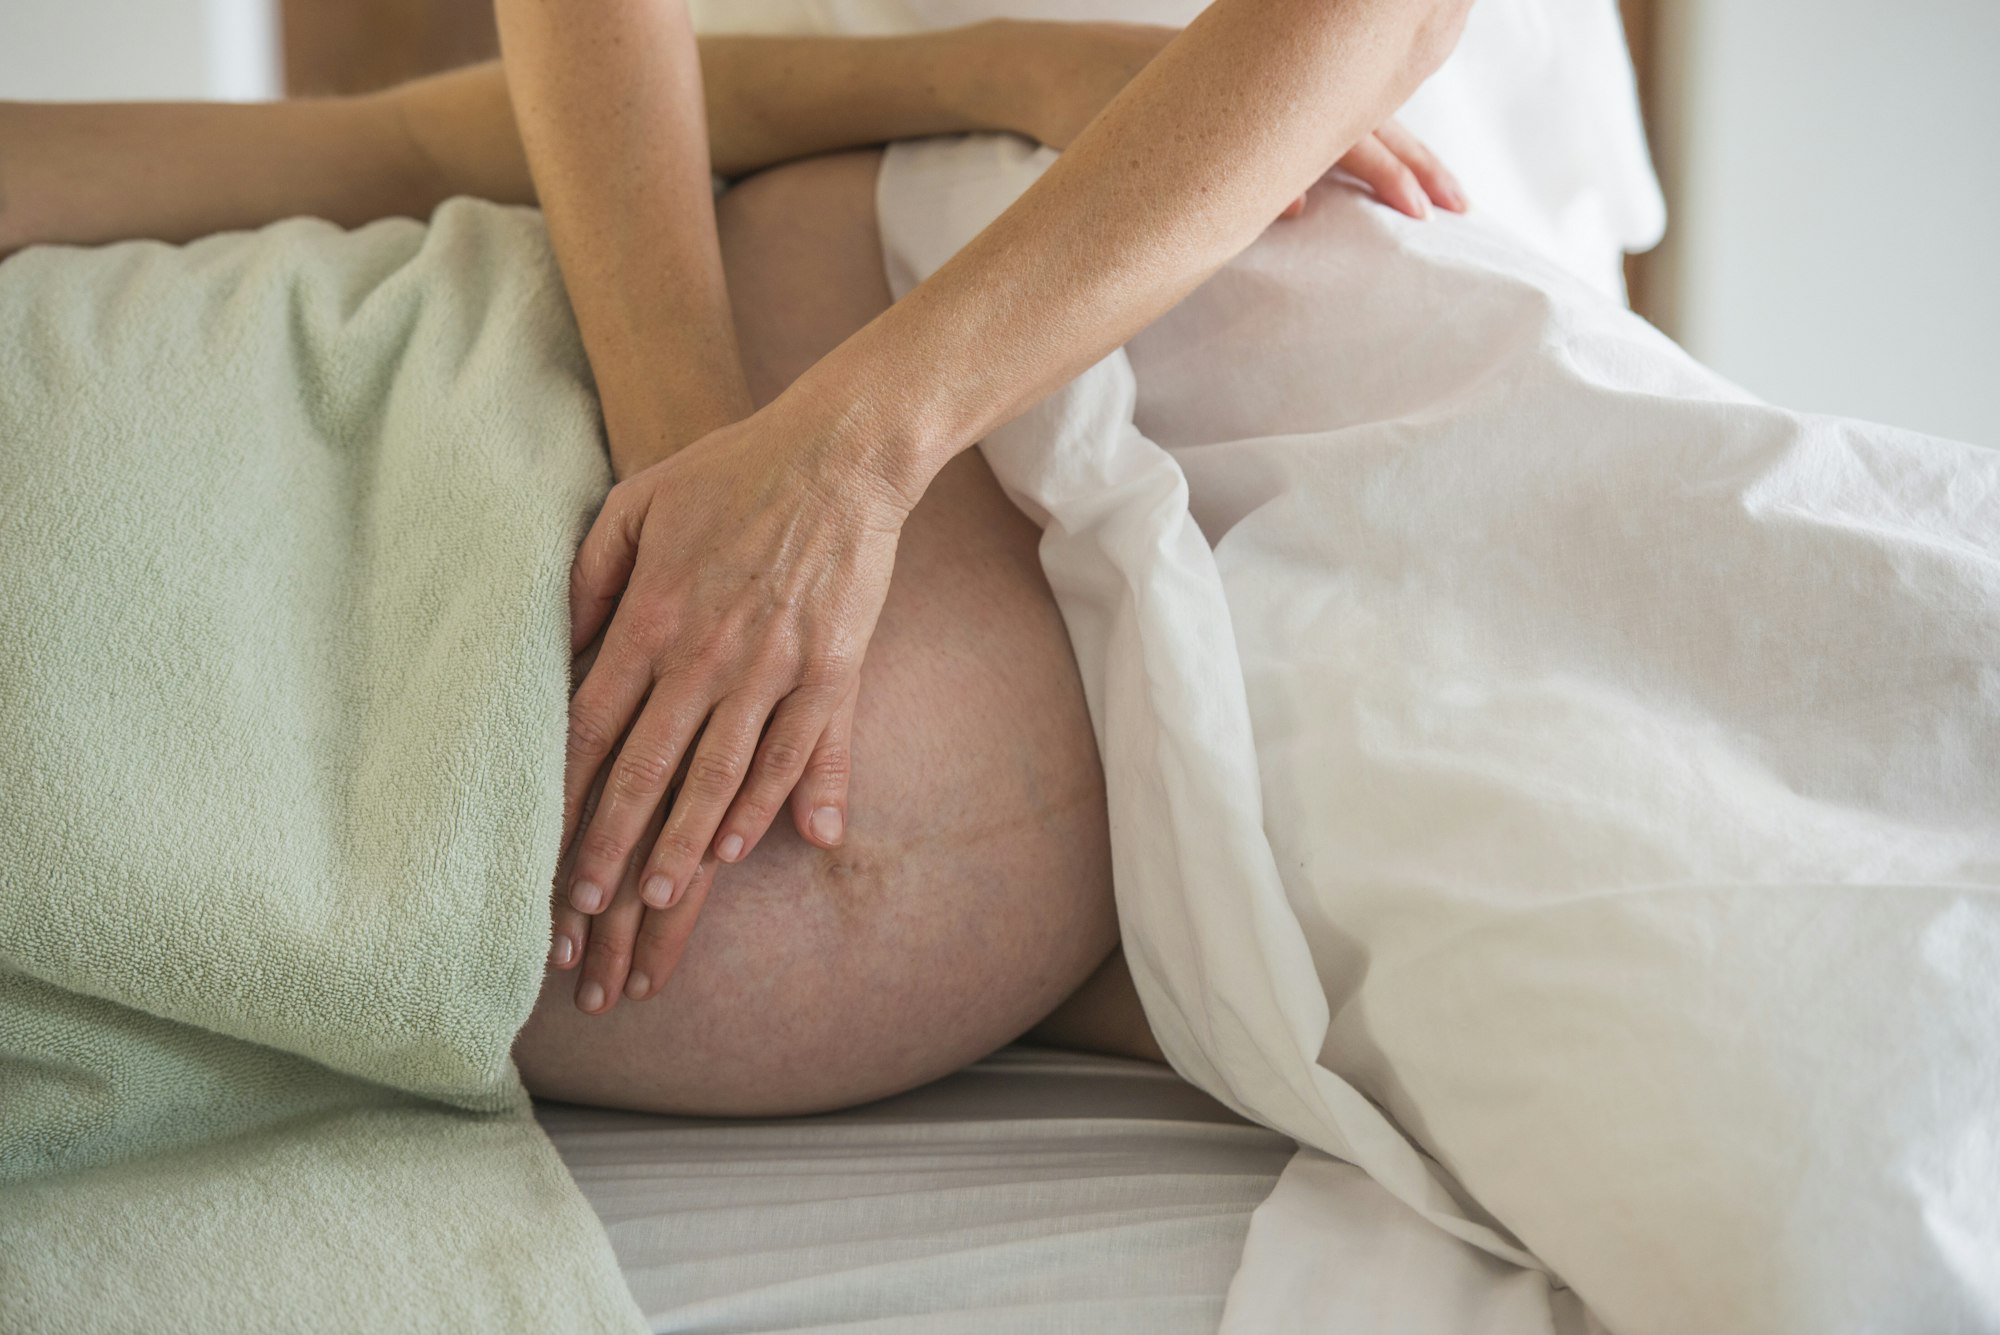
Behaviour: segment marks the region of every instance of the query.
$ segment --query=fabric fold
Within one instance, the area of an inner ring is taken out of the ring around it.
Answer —
[[[1767,406],[1703,368],[1640,319],[1482,215],[1403,219],[1348,185],[1334,182],[1118,352],[982,443],[995,474],[1044,529],[1041,558],[1072,637],[1104,760],[1121,934],[1147,1017],[1174,1067],[1235,1109],[1363,1170],[1444,1242],[1547,1273],[1539,1287],[1468,1262],[1458,1273],[1495,1288],[1465,1310],[1540,1314],[1519,1330],[1806,1332],[2000,1328],[2000,1209],[1962,1188],[2000,1158],[2000,1068],[1984,1056],[2000,1013],[2000,455],[1971,445]],[[1050,157],[1013,141],[974,138],[892,148],[877,193],[891,285],[907,292],[1032,184]],[[1301,1158],[1251,1235],[1245,1274],[1301,1276],[1328,1262],[1300,1218],[1350,1207],[1350,1192]],[[1238,1329],[1344,1330],[1303,1279],[1288,1325],[1245,1282]]]

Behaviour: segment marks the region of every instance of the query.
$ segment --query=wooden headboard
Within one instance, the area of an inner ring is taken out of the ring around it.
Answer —
[[[1638,83],[1639,98],[1649,140],[1657,144],[1656,116],[1660,75],[1661,42],[1653,0],[1620,0],[1620,9]],[[1631,308],[1659,325],[1664,303],[1663,276],[1655,251],[1626,256],[1625,274]]]
[[[431,73],[492,58],[499,52],[492,0],[283,0],[281,14],[286,94],[296,97],[368,92]]]

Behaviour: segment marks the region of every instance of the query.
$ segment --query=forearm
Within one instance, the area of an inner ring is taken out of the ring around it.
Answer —
[[[615,469],[626,476],[751,410],[719,256],[696,43],[684,5],[666,0],[601,0],[564,4],[551,0],[500,0],[497,9],[506,71],[521,140],[602,401]]]
[[[994,23],[888,38],[704,36],[698,42],[709,159],[716,173],[737,177],[787,160],[900,139],[984,129],[1019,129],[1026,97],[1010,95],[1006,75],[1025,81],[1028,64],[1061,40],[1059,26]],[[496,63],[434,76],[376,96],[394,106],[410,143],[420,150],[432,174],[431,191],[533,203],[534,188],[505,77]]]
[[[706,88],[711,155],[716,171],[733,177],[784,161],[831,151],[930,135],[1002,128],[987,77],[993,65],[1010,59],[1012,25],[993,24],[892,38],[706,38],[702,45],[702,69]]]
[[[385,216],[425,216],[453,194],[513,203],[535,203],[534,185],[501,66],[491,63],[441,74],[371,95],[261,103],[0,103],[0,255],[36,242],[96,244],[137,236],[174,242],[305,214],[352,227]],[[882,39],[711,37],[699,41],[711,159],[724,174],[741,174],[791,158],[902,138],[983,128],[1018,128],[1019,99],[1009,99],[1002,76],[1036,56],[1035,35],[1013,24]]]
[[[96,244],[134,237],[179,241],[304,213],[351,226],[400,211],[431,188],[429,168],[401,139],[391,107],[371,99],[318,99],[266,104],[0,104],[0,255],[37,242]]]
[[[1032,189],[937,273],[815,367],[790,390],[788,410],[832,416],[830,449],[870,453],[869,468],[912,500],[946,459],[1089,366],[1164,311],[1256,237],[1279,211],[1408,97],[1454,42],[1462,6],[1422,0],[1219,0],[1117,97]]]

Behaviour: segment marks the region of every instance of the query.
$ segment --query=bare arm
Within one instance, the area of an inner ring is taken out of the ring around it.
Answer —
[[[751,406],[724,281],[716,230],[700,65],[692,23],[681,0],[497,0],[504,67],[522,143],[599,393],[614,468],[627,475],[709,431],[747,416]]]
[[[717,431],[615,488],[579,552],[572,580],[573,639],[581,645],[604,630],[604,647],[572,699],[565,820],[576,829],[592,778],[608,763],[613,778],[576,842],[571,903],[593,913],[637,858],[644,902],[676,915],[669,925],[644,929],[646,992],[659,988],[705,894],[714,863],[745,857],[788,802],[803,836],[831,846],[845,827],[846,730],[863,655],[886,592],[900,523],[946,460],[1125,340],[1249,243],[1281,210],[1398,107],[1455,43],[1466,0],[1219,0],[1104,108],[1037,185],[942,270],[855,335],[748,420]],[[689,767],[656,839],[647,832],[682,761]]]
[[[1120,345],[1257,237],[1274,214],[1408,97],[1455,43],[1466,0],[1219,0],[1132,82],[1029,192],[940,271],[800,379],[788,408],[847,413],[824,447],[843,460],[868,455],[871,474],[892,480],[913,499],[948,458]]]
[[[137,237],[176,241],[306,214],[353,227],[383,216],[425,216],[453,194],[530,204],[536,196],[502,68],[489,62],[364,96],[243,104],[193,103],[37,104],[0,102],[0,255],[40,241],[92,244]],[[718,171],[733,176],[801,156],[897,139],[975,129],[1006,129],[1061,146],[1173,35],[1166,29],[1002,22],[894,38],[705,37],[699,43],[710,155]]]

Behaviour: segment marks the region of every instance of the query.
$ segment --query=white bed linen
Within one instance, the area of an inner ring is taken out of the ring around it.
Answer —
[[[1587,1328],[1573,1304],[1551,1307],[1544,1279],[1465,1247],[1415,1214],[1355,1166],[1296,1150],[1292,1139],[1245,1121],[1163,1066],[1016,1046],[919,1091],[828,1116],[760,1122],[664,1118],[543,1103],[537,1115],[604,1225],[628,1284],[655,1332],[843,1332],[847,1335],[1214,1335],[1233,1281],[1258,1301],[1235,1305],[1234,1329],[1278,1335],[1305,1309],[1349,1331],[1394,1331],[1398,1335],[1578,1335]],[[1275,1233],[1278,1244],[1245,1248],[1246,1230]]]
[[[1507,32],[1542,49],[1475,42],[1503,6],[1487,0],[1411,122],[1471,179],[1479,214],[1417,228],[1327,189],[1301,225],[1278,229],[1170,317],[984,447],[1017,502],[1047,525],[1043,554],[1082,665],[1110,781],[1121,921],[1148,1015],[1177,1065],[1229,1102],[1367,1169],[1437,1231],[1423,1247],[1513,1259],[1528,1269],[1460,1329],[1566,1328],[1593,1320],[1544,1271],[1568,1280],[1617,1331],[2000,1331],[2000,1065],[1991,1036],[2000,1031],[2000,464],[1974,448],[1763,407],[1581,287],[1613,292],[1611,239],[1642,245],[1659,225],[1622,59],[1568,40],[1606,29],[1609,3],[1512,4]],[[1351,1285],[1320,1283],[1338,1246],[1341,1182],[1307,1151],[1259,1213],[1225,1319],[1230,1334],[1411,1328],[1395,1301],[1358,1316]],[[1045,158],[992,142],[894,149],[880,193],[891,274],[905,291],[1030,181]],[[907,0],[904,11],[968,16],[978,0]],[[807,5],[830,23],[874,0]],[[1115,5],[1133,19],[1188,6]]]
[[[1332,184],[1153,328],[982,445],[1003,485],[1045,527],[1041,556],[1071,633],[1105,764],[1125,951],[1154,1030],[1177,1068],[1229,1104],[1359,1166],[1446,1234],[1567,1282],[1617,1332],[2000,1331],[2000,871],[2000,456],[1975,447],[1764,406],[1693,362],[1650,327],[1475,216],[1415,223]],[[892,286],[906,292],[1029,185],[1053,155],[991,137],[892,148],[877,195]],[[1252,1238],[1226,1330],[1340,1330],[1303,1301],[1272,1310],[1251,1277],[1306,1273],[1325,1253],[1308,1230],[1274,1228]],[[1550,1287],[1545,1321],[1558,1328],[1577,1316]]]
[[[1079,1335],[1213,1335],[1253,1208],[1266,1198],[1294,1147],[1289,1139],[1241,1120],[1162,1066],[1016,1047],[937,1084],[875,1105],[820,1117],[764,1122],[708,1122],[542,1105],[541,1121],[605,1226],[633,1292],[656,1332],[817,1331],[967,1335],[1075,1332]],[[1344,1165],[1360,1192],[1352,1223],[1366,1231],[1373,1213],[1402,1208]],[[1412,1284],[1430,1279],[1419,1258],[1399,1271]]]

